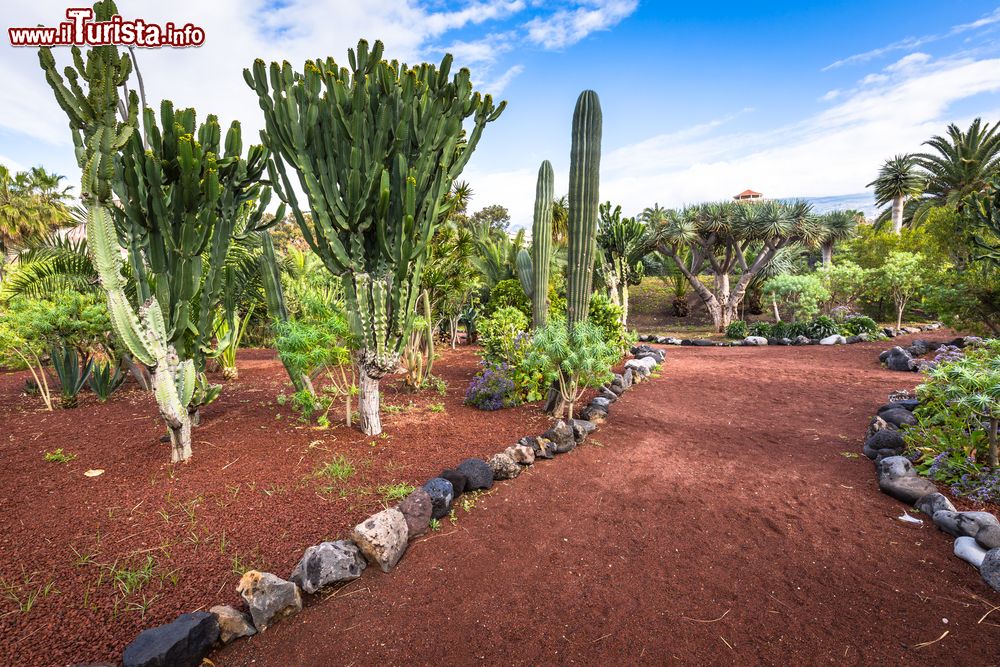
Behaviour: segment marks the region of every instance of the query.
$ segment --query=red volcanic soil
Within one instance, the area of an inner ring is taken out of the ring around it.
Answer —
[[[170,465],[169,446],[158,441],[165,431],[151,396],[129,384],[104,405],[85,392],[77,409],[46,412],[39,399],[21,395],[26,373],[0,374],[0,623],[0,665],[65,665],[85,661],[114,660],[141,629],[173,620],[179,613],[240,601],[234,590],[241,571],[252,567],[288,576],[307,545],[347,537],[352,526],[384,506],[380,486],[396,483],[420,484],[465,457],[491,455],[530,433],[542,433],[549,423],[533,405],[491,413],[462,406],[462,398],[478,362],[473,349],[446,350],[433,369],[448,385],[445,397],[432,390],[414,394],[402,391],[398,377],[384,381],[385,437],[368,438],[343,426],[320,431],[300,422],[290,407],[277,405],[277,394],[290,391],[284,370],[271,351],[248,351],[239,356],[240,380],[227,383],[219,400],[203,410],[202,425],[195,430],[191,463]],[[316,469],[338,456],[346,457],[356,472],[343,482],[315,476]],[[68,463],[46,462],[43,455],[59,449],[76,457]],[[89,469],[103,469],[105,474],[93,478],[83,475]]]
[[[362,579],[319,597],[300,614],[211,656],[217,667],[281,667],[338,664],[493,664],[892,665],[996,664],[1000,651],[1000,617],[983,615],[1000,602],[972,567],[952,555],[952,540],[927,522],[917,527],[897,520],[905,506],[878,492],[871,461],[857,456],[869,418],[891,390],[912,388],[919,376],[880,369],[876,356],[885,343],[833,347],[671,348],[660,376],[635,388],[613,407],[611,420],[576,451],[536,465],[514,481],[501,483],[453,524],[414,542],[397,568],[388,576],[370,567]],[[298,549],[290,546],[280,565],[290,565]]]

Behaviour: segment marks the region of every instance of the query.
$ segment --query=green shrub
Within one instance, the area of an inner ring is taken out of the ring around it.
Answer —
[[[726,330],[726,337],[732,339],[745,339],[749,334],[749,329],[747,323],[741,319],[730,323]]]
[[[820,311],[820,304],[829,300],[831,296],[818,275],[814,274],[797,275],[787,274],[781,274],[768,280],[764,288],[764,295],[770,299],[775,299],[779,303],[787,304],[792,310],[793,319],[803,321],[813,317]]]
[[[533,362],[540,368],[546,368],[551,374],[557,374],[559,390],[566,403],[568,417],[572,419],[574,405],[587,387],[598,387],[612,378],[611,368],[620,358],[620,352],[604,340],[601,329],[591,322],[578,322],[570,332],[565,322],[554,317],[542,327],[536,330],[532,345]]]
[[[483,349],[483,356],[488,361],[496,363],[505,363],[512,366],[516,364],[522,355],[518,353],[530,325],[530,318],[515,306],[506,306],[497,310],[487,317],[480,320],[477,325],[478,337]]]
[[[498,281],[490,292],[488,301],[484,309],[484,314],[489,316],[501,309],[509,307],[515,308],[523,313],[530,323],[531,316],[531,303],[518,279],[509,279]]]
[[[769,338],[771,337],[772,325],[767,322],[759,321],[751,324],[748,328],[748,335]]]
[[[606,295],[597,292],[591,299],[588,320],[601,330],[604,341],[619,351],[619,355],[623,354],[631,344],[633,339],[621,321],[622,309],[618,306],[614,305]]]
[[[917,395],[921,402],[915,413],[919,424],[905,430],[905,439],[910,452],[918,457],[916,465],[918,471],[938,481],[949,484],[954,495],[965,496],[977,502],[997,502],[1000,498],[1000,467],[997,460],[996,426],[1000,418],[1000,343],[992,342],[977,349],[967,351],[963,358],[941,363],[927,372],[926,381],[917,388]]]
[[[842,334],[849,336],[853,336],[865,334],[871,337],[881,337],[882,333],[881,328],[876,321],[867,316],[861,315],[853,315],[846,318],[842,326]]]
[[[814,339],[820,339],[840,334],[840,328],[836,322],[830,317],[826,316],[821,316],[810,322],[804,335]]]

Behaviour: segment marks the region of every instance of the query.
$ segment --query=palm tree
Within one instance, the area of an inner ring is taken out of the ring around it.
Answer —
[[[853,236],[860,220],[863,220],[863,214],[857,211],[843,210],[838,210],[819,216],[819,222],[821,229],[819,234],[818,243],[822,253],[822,261],[824,266],[831,266],[834,247],[836,243],[843,241]]]
[[[643,222],[653,227],[658,227],[663,225],[667,220],[671,210],[661,207],[657,202],[651,207],[647,207],[639,214],[638,218]]]
[[[69,197],[68,188],[59,188],[60,182],[64,177],[56,174],[50,174],[40,167],[34,167],[30,171],[13,173],[0,164],[0,255],[5,257],[14,249],[30,238],[43,236],[50,231],[66,224],[72,216],[64,201]]]
[[[946,136],[935,136],[924,143],[935,151],[914,155],[917,163],[926,173],[927,180],[923,198],[913,214],[914,223],[922,222],[931,208],[950,204],[961,210],[969,196],[984,191],[990,179],[997,174],[1000,160],[1000,124],[983,124],[981,118],[976,118],[965,133],[953,124],[948,126]]]
[[[563,196],[553,201],[552,208],[552,237],[553,243],[557,246],[564,246],[568,241],[568,221],[569,213],[567,195]]]
[[[882,222],[891,215],[894,233],[899,234],[903,226],[904,206],[907,199],[919,196],[924,189],[924,176],[916,169],[918,162],[914,155],[905,154],[895,156],[885,162],[879,171],[877,178],[865,186],[874,188],[877,207],[891,203],[891,209],[884,210],[879,216],[878,221]]]
[[[469,204],[475,193],[467,181],[456,181],[453,185],[448,197],[448,202],[451,206],[450,213],[457,214],[466,214]]]

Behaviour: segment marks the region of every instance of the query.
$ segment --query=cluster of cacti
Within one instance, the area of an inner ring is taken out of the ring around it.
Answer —
[[[599,202],[599,176],[601,149],[602,115],[599,99],[595,91],[587,90],[579,96],[573,117],[569,188],[568,195],[569,206],[567,284],[567,320],[570,327],[587,319],[592,290]]]
[[[532,302],[532,323],[535,328],[543,326],[546,322],[549,304],[548,291],[552,238],[552,217],[554,190],[554,174],[550,162],[546,159],[540,166],[537,179],[532,231],[532,244],[530,253],[522,248],[515,259],[518,276],[526,293]]]
[[[505,107],[473,90],[468,69],[449,77],[453,57],[446,55],[439,68],[427,63],[412,68],[397,61],[382,60],[383,44],[362,42],[348,53],[349,67],[340,67],[333,59],[306,61],[302,74],[294,71],[289,63],[271,63],[269,70],[259,58],[244,74],[246,82],[257,93],[265,121],[264,140],[275,157],[270,179],[281,197],[290,206],[308,244],[332,273],[342,277],[353,328],[360,345],[356,358],[359,372],[361,430],[367,434],[380,433],[378,382],[383,375],[395,369],[412,327],[428,247],[452,184],[470,158],[487,123],[496,119]],[[287,167],[294,169],[309,206],[300,206]],[[463,129],[463,122],[472,117],[468,132]]]
[[[137,95],[121,95],[133,66],[129,58],[110,45],[91,48],[85,55],[73,46],[73,65],[60,74],[50,49],[40,49],[39,61],[57,100],[67,115],[82,173],[81,196],[88,210],[88,248],[105,292],[113,325],[133,357],[150,368],[158,407],[171,432],[174,462],[191,457],[191,410],[218,396],[218,388],[209,385],[200,372],[212,333],[212,321],[226,287],[223,266],[232,239],[263,229],[261,218],[271,193],[259,183],[269,156],[262,146],[251,147],[248,158],[243,160],[239,126],[235,122],[226,136],[223,155],[219,125],[213,116],[196,130],[194,110],[174,111],[169,101],[161,104],[161,131],[150,108],[143,111],[143,134],[139,133]],[[125,295],[122,249],[127,251],[141,305],[137,310]],[[118,12],[112,0],[95,3],[95,21],[107,21]],[[112,193],[120,202],[112,206]]]
[[[613,208],[610,201],[600,205],[600,220],[597,241],[600,252],[599,268],[608,289],[612,303],[622,310],[621,320],[622,326],[626,326],[629,306],[629,286],[639,284],[644,274],[644,266],[641,260],[655,247],[655,239],[647,233],[646,225],[635,218],[623,218],[620,205]]]

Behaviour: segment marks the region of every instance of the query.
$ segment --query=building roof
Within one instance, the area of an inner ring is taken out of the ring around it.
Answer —
[[[748,189],[747,189],[735,196],[738,198],[753,196],[762,196],[762,194],[758,192]]]

